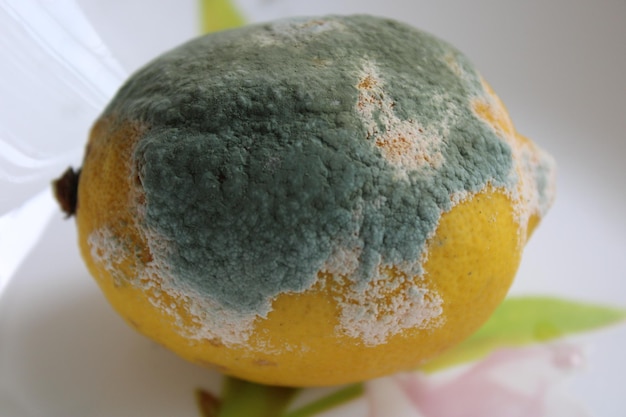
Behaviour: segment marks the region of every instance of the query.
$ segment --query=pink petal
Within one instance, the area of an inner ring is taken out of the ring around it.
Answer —
[[[395,376],[397,383],[417,408],[427,417],[537,417],[548,416],[548,410],[566,409],[573,416],[585,416],[581,409],[563,396],[553,394],[557,391],[558,385],[571,371],[581,366],[583,359],[581,351],[575,347],[564,345],[542,345],[524,348],[500,350],[474,365],[457,377],[436,384],[436,377],[419,374],[407,374]]]

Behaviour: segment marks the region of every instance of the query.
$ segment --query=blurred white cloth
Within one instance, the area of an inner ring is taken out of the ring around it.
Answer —
[[[1,44],[3,63],[0,69],[0,158],[0,215],[7,213],[50,184],[50,179],[61,173],[68,165],[79,163],[89,126],[125,78],[124,70],[113,58],[74,0],[47,1],[43,0],[0,0],[0,26],[2,30]]]
[[[125,72],[112,56],[74,0],[0,0],[0,45],[2,52],[2,64],[0,73],[0,292],[42,233],[55,208],[51,196],[50,183],[70,165],[79,165],[87,133],[91,124],[125,78]]]

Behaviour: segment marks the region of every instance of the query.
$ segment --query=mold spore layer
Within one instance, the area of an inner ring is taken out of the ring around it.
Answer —
[[[345,333],[374,345],[406,327],[432,327],[441,322],[442,301],[432,288],[411,284],[391,305],[406,303],[416,309],[412,317],[399,308],[400,320],[389,307],[383,315],[365,311],[385,268],[395,267],[403,277],[421,276],[427,240],[434,232],[441,216],[462,198],[490,187],[506,189],[515,201],[521,201],[519,179],[526,171],[545,172],[534,165],[522,170],[510,141],[475,111],[475,103],[491,100],[483,82],[465,57],[445,42],[398,22],[366,16],[330,17],[311,19],[292,19],[208,35],[194,40],[154,60],[134,75],[123,87],[103,115],[140,123],[148,128],[136,144],[132,163],[144,206],[138,208],[137,224],[149,246],[153,260],[143,271],[174,299],[182,300],[201,324],[195,337],[219,338],[226,343],[244,343],[255,318],[266,316],[278,294],[310,290],[323,271],[349,280],[356,303],[346,303],[341,318]],[[92,239],[98,253],[111,244],[102,241],[103,231]],[[531,183],[527,193],[538,193]]]

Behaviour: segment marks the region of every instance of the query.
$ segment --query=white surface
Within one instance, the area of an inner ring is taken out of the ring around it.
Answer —
[[[0,417],[12,417],[163,416],[199,417],[194,398],[194,390],[201,387],[216,392],[219,388],[217,375],[191,365],[133,331],[111,309],[88,274],[78,254],[73,221],[64,221],[59,213],[47,229],[43,239],[31,255],[31,261],[23,265],[0,299]]]
[[[626,307],[626,275],[623,260],[626,250],[625,189],[626,169],[621,161],[626,151],[626,23],[626,2],[619,0],[585,2],[574,0],[527,1],[449,0],[434,2],[405,0],[289,2],[278,0],[239,1],[251,13],[263,3],[268,11],[261,19],[288,15],[360,12],[385,15],[412,23],[451,42],[469,56],[505,102],[519,130],[553,153],[560,165],[557,202],[529,244],[513,289],[515,293],[550,294]],[[63,222],[59,213],[45,234],[45,238],[0,296],[0,412],[1,416],[136,415],[197,415],[191,394],[194,387],[214,384],[212,378],[131,332],[108,308],[77,256],[73,222]],[[82,0],[87,15],[94,20],[99,33],[128,71],[195,33],[196,23],[191,7],[169,0],[146,11],[138,0],[126,1]],[[623,377],[626,373],[626,325],[583,338],[589,348],[588,371],[576,377],[571,390],[596,416],[623,417],[626,412],[626,397],[623,393]],[[104,412],[103,404],[115,407]]]

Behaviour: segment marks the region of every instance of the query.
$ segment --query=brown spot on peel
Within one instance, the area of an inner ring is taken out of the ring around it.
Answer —
[[[363,78],[362,78],[357,86],[360,89],[365,89],[370,90],[379,83],[370,75],[367,75]]]
[[[258,366],[277,366],[277,363],[263,359],[255,359],[253,363]]]
[[[77,205],[77,196],[79,179],[81,170],[74,171],[74,169],[70,167],[65,171],[61,177],[52,182],[54,195],[62,210],[66,215],[67,219],[76,213]]]

